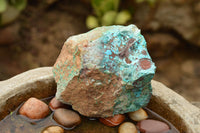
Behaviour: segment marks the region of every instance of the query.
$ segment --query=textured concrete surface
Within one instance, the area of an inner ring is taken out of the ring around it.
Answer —
[[[154,110],[159,114],[160,114],[165,118],[172,121],[169,121],[173,124],[179,129],[181,133],[198,133],[200,130],[200,109],[197,107],[193,105],[184,98],[167,87],[161,83],[156,81],[152,81],[152,85],[153,91],[152,97],[150,102],[148,105],[150,109]]]
[[[56,88],[56,84],[54,80],[51,67],[42,67],[44,68],[39,68],[27,71],[14,77],[7,80],[3,81],[0,82],[0,119],[1,119],[6,115],[8,114],[17,107],[23,102],[27,100],[27,99],[31,97],[42,98],[51,96],[55,94]]]

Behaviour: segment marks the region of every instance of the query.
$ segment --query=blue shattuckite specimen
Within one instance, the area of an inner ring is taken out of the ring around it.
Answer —
[[[86,33],[70,37],[65,43],[59,56],[53,68],[54,77],[57,83],[57,90],[56,97],[61,101],[68,104],[71,104],[73,108],[83,115],[91,117],[108,117],[117,114],[123,114],[128,112],[135,111],[142,107],[146,106],[150,99],[152,91],[151,84],[151,80],[155,73],[155,68],[156,68],[149,55],[146,46],[146,42],[139,29],[134,25],[130,25],[128,26],[106,26],[97,28]]]

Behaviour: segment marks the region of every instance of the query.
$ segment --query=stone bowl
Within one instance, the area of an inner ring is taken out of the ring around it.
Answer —
[[[0,82],[0,121],[23,102],[31,97],[43,98],[51,96],[55,94],[56,90],[56,84],[52,72],[52,67],[42,67],[25,72],[7,80]],[[199,133],[200,129],[200,109],[192,104],[186,100],[181,96],[165,86],[161,83],[156,81],[152,81],[153,94],[150,102],[147,107],[162,116],[169,121],[182,133]]]

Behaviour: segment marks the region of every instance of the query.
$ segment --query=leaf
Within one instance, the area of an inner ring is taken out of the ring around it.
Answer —
[[[108,11],[107,13],[106,11],[106,15],[105,13],[103,17],[102,16],[101,24],[105,26],[111,25],[114,24],[114,23],[117,13],[116,11]]]
[[[123,24],[127,23],[127,20],[128,22],[131,18],[131,15],[129,11],[125,10],[124,10],[120,12],[119,12],[116,17],[115,22],[115,24],[123,25]]]
[[[13,21],[19,16],[20,12],[20,11],[15,8],[11,6],[8,6],[6,10],[6,11],[1,14],[1,25],[4,25],[9,23]]]
[[[118,9],[119,4],[120,0],[92,0],[92,5],[94,9],[94,10],[98,17],[99,17],[103,16],[106,12],[111,11],[117,11]]]
[[[98,17],[102,16],[101,9],[100,5],[101,5],[102,0],[91,0],[92,6],[95,12]]]
[[[88,16],[86,20],[86,25],[88,29],[92,29],[98,27],[99,26],[98,21],[98,19],[96,17],[92,16]]]
[[[109,11],[117,11],[119,4],[119,0],[102,0],[102,3],[101,8],[103,12],[103,14],[104,14]]]
[[[99,6],[100,5],[102,0],[92,0],[92,4],[96,6]]]
[[[25,8],[27,4],[27,0],[11,0],[11,5],[13,6],[20,11],[22,11],[24,8],[25,10]]]
[[[120,3],[120,0],[114,0],[114,10],[117,11]]]
[[[6,0],[0,0],[0,13],[4,12],[5,11],[7,7],[7,3]]]

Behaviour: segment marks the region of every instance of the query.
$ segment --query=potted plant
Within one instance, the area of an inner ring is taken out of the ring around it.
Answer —
[[[4,81],[1,81],[0,84],[1,88],[0,89],[0,118],[1,120],[18,106],[24,101],[31,97],[43,98],[54,95],[56,88],[56,84],[53,77],[52,71],[52,67],[44,67],[40,68],[34,69],[23,73]],[[200,130],[200,109],[192,104],[186,100],[181,96],[161,83],[153,80],[152,82],[153,94],[149,104],[148,103],[148,108],[165,118],[170,122],[182,133],[198,133]]]

